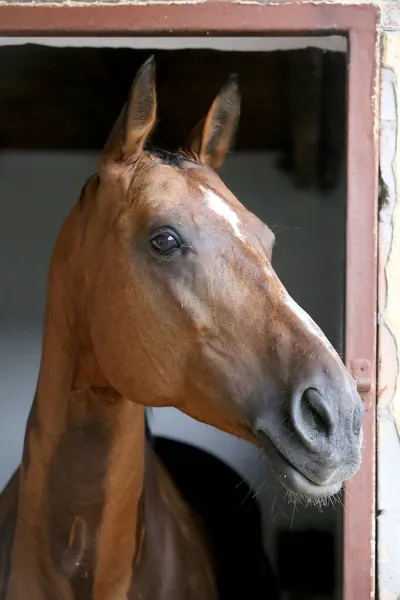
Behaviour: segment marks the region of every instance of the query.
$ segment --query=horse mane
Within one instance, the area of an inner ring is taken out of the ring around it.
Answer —
[[[186,162],[190,162],[188,158],[178,153],[172,152],[164,149],[156,148],[151,148],[149,151],[152,157],[156,158],[164,164],[178,168],[182,168],[183,164]]]

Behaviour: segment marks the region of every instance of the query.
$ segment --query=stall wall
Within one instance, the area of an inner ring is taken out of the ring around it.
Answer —
[[[378,305],[379,345],[377,455],[378,492],[377,497],[378,575],[379,600],[392,600],[400,598],[400,443],[400,233],[400,204],[398,200],[398,192],[400,184],[400,140],[399,119],[400,79],[400,17],[396,26],[397,31],[384,35],[381,86],[380,139],[381,195],[380,200],[379,231],[379,301]]]

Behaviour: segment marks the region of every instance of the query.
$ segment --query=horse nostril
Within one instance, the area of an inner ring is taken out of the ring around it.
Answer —
[[[301,410],[303,414],[303,419],[308,422],[320,433],[324,432],[327,437],[332,433],[333,427],[333,423],[332,418],[324,403],[320,394],[313,388],[309,388],[302,394],[301,401]]]
[[[326,441],[328,437],[332,434],[334,426],[333,418],[320,393],[314,388],[309,388],[293,403],[292,418],[293,425],[298,434],[309,449],[313,451],[319,451],[321,442]]]

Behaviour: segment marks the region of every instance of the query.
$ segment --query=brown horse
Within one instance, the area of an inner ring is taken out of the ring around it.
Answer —
[[[36,393],[27,425],[22,464],[3,493],[0,504],[0,600],[211,600],[216,597],[213,572],[206,544],[194,518],[145,440],[145,406],[175,406],[190,416],[263,447],[283,483],[290,491],[312,498],[330,497],[360,466],[362,407],[354,382],[330,343],[308,315],[291,299],[270,265],[274,234],[234,197],[215,172],[227,153],[238,122],[240,105],[237,81],[231,78],[214,101],[207,115],[176,155],[148,150],[147,143],[156,121],[155,64],[150,58],[137,74],[127,103],[107,143],[99,163],[98,173],[87,182],[78,201],[60,231],[50,265],[42,357]]]

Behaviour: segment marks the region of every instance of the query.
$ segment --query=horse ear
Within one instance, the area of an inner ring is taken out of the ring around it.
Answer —
[[[240,113],[240,95],[237,77],[232,74],[228,81],[218,94],[211,106],[205,118],[199,122],[183,146],[182,151],[187,152],[204,164],[216,170],[221,167],[232,144],[238,125]]]
[[[131,87],[128,100],[118,118],[106,143],[102,155],[116,160],[137,160],[142,152],[144,145],[150,134],[156,121],[156,109],[155,60],[152,55],[141,67],[136,76]]]

